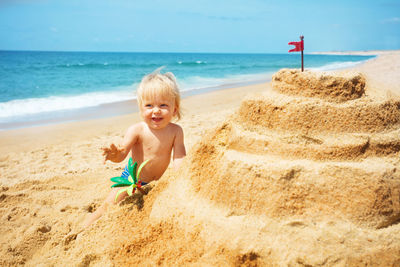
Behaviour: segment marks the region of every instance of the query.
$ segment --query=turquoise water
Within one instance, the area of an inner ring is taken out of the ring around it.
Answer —
[[[51,118],[62,117],[65,112],[78,110],[135,98],[135,89],[143,76],[164,65],[163,71],[171,71],[176,75],[182,91],[188,91],[211,87],[216,88],[232,85],[268,81],[273,73],[282,68],[300,68],[300,53],[282,54],[223,54],[189,53],[136,53],[80,52],[40,52],[18,51],[0,51],[0,130],[5,123],[32,121],[38,118]],[[370,56],[305,55],[305,67],[326,70],[348,67],[353,66],[371,58]]]

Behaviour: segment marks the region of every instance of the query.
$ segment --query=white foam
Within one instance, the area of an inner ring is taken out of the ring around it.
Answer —
[[[45,112],[52,112],[66,110],[70,110],[97,106],[103,104],[117,102],[135,98],[133,90],[119,90],[121,91],[88,93],[74,96],[53,96],[45,98],[33,98],[16,100],[0,103],[0,118],[4,121],[8,121],[7,117],[11,120],[16,117],[39,114]]]
[[[104,104],[124,101],[135,98],[134,92],[137,84],[131,86],[120,88],[112,88],[112,91],[87,93],[73,96],[54,96],[42,98],[34,98],[8,101],[0,103],[0,121],[12,121],[19,117],[34,115],[45,113],[67,110],[71,110],[97,106]],[[257,81],[265,81],[271,78],[272,72],[268,73],[232,75],[218,78],[194,76],[179,80],[179,84],[182,91],[187,91],[215,87],[247,83]],[[316,68],[308,68],[316,70],[326,71],[353,67],[366,61],[352,62],[351,60],[346,62],[335,62]],[[197,64],[201,64],[206,63],[203,61],[196,61]],[[177,63],[182,64],[182,60]],[[106,61],[104,64],[108,64]]]
[[[112,91],[87,93],[73,96],[54,96],[42,98],[34,98],[8,101],[0,103],[0,122],[8,122],[21,117],[33,115],[34,116],[41,113],[46,113],[67,110],[71,110],[98,106],[104,104],[135,99],[134,91],[138,84],[131,85],[133,86],[118,88],[112,88]],[[215,87],[248,83],[261,81],[260,82],[269,80],[274,72],[268,73],[232,75],[216,78],[208,77],[194,76],[178,80],[182,91],[187,91]],[[315,68],[308,68],[316,70],[326,71],[353,67],[366,61],[359,61],[357,62],[350,61],[346,62],[336,62]],[[183,63],[179,60],[179,64]],[[200,62],[195,63],[202,64]]]
[[[26,116],[37,115],[41,113],[48,113],[67,110],[74,110],[78,109],[98,106],[104,104],[134,99],[135,97],[134,91],[137,85],[136,84],[129,87],[120,88],[116,91],[114,87],[112,92],[96,92],[70,96],[54,96],[39,98],[19,99],[0,103],[0,122],[8,122]],[[233,85],[238,83],[242,83],[260,80],[266,80],[271,77],[271,73],[264,74],[246,75],[239,75],[229,76],[222,78],[208,78],[197,76],[193,76],[189,78],[181,80],[179,84],[182,91],[187,91],[227,85]]]

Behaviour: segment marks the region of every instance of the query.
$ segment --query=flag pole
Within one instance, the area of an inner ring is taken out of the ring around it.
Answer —
[[[303,55],[304,45],[304,40],[303,42],[304,36],[302,35],[300,36],[301,44],[301,69],[303,73],[304,69],[304,59]]]
[[[300,39],[302,41],[298,42],[289,42],[288,45],[292,45],[296,46],[292,49],[288,51],[289,53],[292,52],[301,52],[301,70],[303,73],[304,69],[304,56],[303,52],[304,48],[304,36],[302,35],[301,34]]]

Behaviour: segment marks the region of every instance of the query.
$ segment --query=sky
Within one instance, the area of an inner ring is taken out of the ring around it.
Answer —
[[[400,0],[267,0],[117,0],[0,0],[0,50],[88,51],[147,52],[202,52],[225,53],[286,53],[291,47],[287,43],[291,41],[298,41],[300,35],[304,35],[305,52],[325,51],[384,50],[400,49]]]

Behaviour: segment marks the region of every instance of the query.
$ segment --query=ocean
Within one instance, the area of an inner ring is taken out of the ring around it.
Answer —
[[[273,73],[282,68],[300,68],[300,53],[274,54],[230,54],[208,53],[139,53],[95,52],[50,52],[28,51],[0,51],[0,130],[38,125],[42,124],[77,120],[90,117],[81,114],[92,114],[91,117],[104,116],[104,112],[98,112],[99,109],[111,104],[135,99],[135,91],[143,76],[163,66],[162,72],[172,71],[178,80],[183,95],[191,94],[248,84],[265,82],[270,80]],[[304,54],[305,69],[330,70],[351,67],[361,63],[374,56],[326,55]],[[119,110],[108,114],[124,113],[129,111]]]

